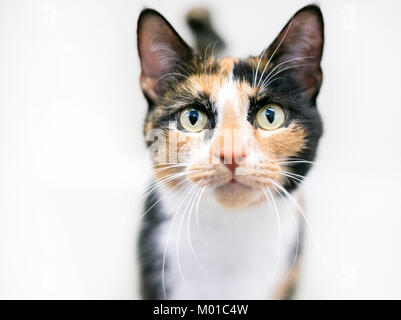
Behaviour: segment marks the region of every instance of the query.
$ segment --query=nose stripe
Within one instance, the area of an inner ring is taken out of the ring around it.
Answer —
[[[228,166],[232,171],[238,166],[239,161],[247,156],[247,152],[245,143],[244,143],[239,135],[234,134],[236,130],[228,130],[230,131],[225,130],[224,133],[217,137],[216,143],[220,144],[213,149],[216,150],[217,155],[224,164]]]

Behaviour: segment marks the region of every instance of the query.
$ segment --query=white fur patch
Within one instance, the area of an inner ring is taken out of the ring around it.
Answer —
[[[198,213],[199,229],[197,223],[195,198],[189,192],[185,201],[181,201],[189,189],[181,192],[169,192],[165,190],[161,191],[163,209],[168,216],[159,238],[159,251],[167,248],[165,282],[170,290],[168,299],[265,299],[272,298],[289,269],[296,248],[299,217],[294,206],[291,202],[276,198],[277,208],[280,220],[281,237],[280,237],[274,206],[264,204],[244,210],[231,210],[225,209],[215,202],[211,194],[204,194],[200,203]],[[175,211],[178,205],[181,210]]]
[[[235,81],[233,80],[233,76],[231,72],[227,78],[227,82],[219,89],[218,95],[216,101],[216,105],[218,109],[218,110],[222,110],[228,103],[231,107],[232,105],[233,110],[238,117],[240,116],[239,99],[239,97],[237,87]],[[219,113],[222,114],[222,112]]]

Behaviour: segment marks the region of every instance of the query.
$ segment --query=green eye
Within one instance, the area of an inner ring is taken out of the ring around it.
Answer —
[[[283,124],[285,120],[285,116],[284,112],[282,108],[276,105],[272,104],[268,104],[260,109],[257,114],[256,116],[256,120],[259,126],[260,127],[265,130],[273,130],[278,128]]]
[[[179,120],[182,127],[187,130],[191,132],[199,132],[204,129],[208,122],[208,116],[203,112],[199,110],[192,108],[186,108],[180,113],[179,118]]]

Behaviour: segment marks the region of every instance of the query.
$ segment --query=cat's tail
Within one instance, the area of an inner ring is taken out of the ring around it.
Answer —
[[[213,27],[211,22],[210,13],[207,9],[201,8],[194,8],[187,13],[186,19],[189,26],[194,35],[195,41],[195,47],[197,51],[202,57],[208,55],[208,56],[212,55],[217,56],[225,47],[225,43],[222,39],[216,32]]]

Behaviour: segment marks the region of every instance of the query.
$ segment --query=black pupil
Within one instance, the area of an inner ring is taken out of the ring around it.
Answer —
[[[275,111],[273,109],[267,108],[266,111],[266,116],[267,120],[271,123],[273,123],[275,116]]]
[[[199,112],[195,110],[191,110],[189,113],[189,120],[192,125],[196,125],[195,124],[198,120],[199,116]]]

